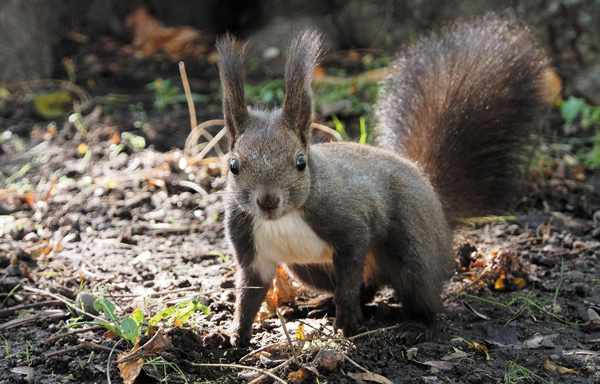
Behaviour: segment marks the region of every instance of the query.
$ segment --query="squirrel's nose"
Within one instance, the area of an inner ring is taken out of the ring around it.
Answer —
[[[259,208],[264,211],[272,211],[279,207],[280,199],[278,195],[266,192],[262,194],[258,197],[256,201]]]

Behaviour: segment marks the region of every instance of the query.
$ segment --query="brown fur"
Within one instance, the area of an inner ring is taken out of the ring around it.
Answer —
[[[442,31],[440,35],[422,39],[411,49],[392,62],[394,72],[384,83],[376,109],[378,129],[375,134],[375,145],[403,155],[418,164],[428,176],[443,202],[448,218],[452,221],[465,217],[499,210],[506,211],[519,191],[525,146],[541,116],[543,84],[542,73],[548,63],[541,50],[533,43],[528,30],[497,16],[489,16],[470,23],[459,23]]]

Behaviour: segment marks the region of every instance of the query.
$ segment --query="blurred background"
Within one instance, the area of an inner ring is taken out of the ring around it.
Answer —
[[[154,0],[119,1],[115,0],[5,0],[0,4],[0,83],[8,84],[39,79],[64,79],[81,86],[92,98],[112,94],[129,94],[128,104],[138,102],[136,95],[158,93],[152,83],[168,94],[170,86],[180,85],[177,62],[184,59],[197,102],[206,102],[206,110],[200,110],[200,119],[218,117],[218,87],[216,81],[214,42],[216,37],[228,31],[242,38],[251,40],[248,67],[250,83],[255,85],[266,79],[274,79],[281,75],[283,53],[288,40],[298,27],[310,25],[323,32],[326,49],[323,65],[330,75],[345,76],[385,66],[393,54],[417,38],[449,22],[490,12],[504,13],[529,25],[552,58],[556,71],[564,84],[566,94],[581,97],[593,105],[600,105],[600,2],[596,0],[473,1],[413,0],[323,0],[319,1],[237,0],[172,1]],[[5,127],[16,121],[47,119],[48,114],[26,108],[17,100],[20,90],[5,87],[0,99],[0,124]],[[357,105],[362,101],[325,92],[329,95],[317,105],[321,116],[370,113],[368,105]],[[276,102],[282,94],[279,81],[249,89],[251,101]],[[362,85],[358,97],[369,104],[376,95],[375,88]],[[178,119],[171,116],[165,121],[154,122],[159,130],[174,130]],[[177,135],[168,141],[158,140],[161,146],[180,145],[183,136]],[[154,84],[155,79],[169,80],[170,84]]]
[[[123,144],[127,153],[149,146],[160,152],[183,147],[190,132],[190,118],[179,67],[180,60],[185,63],[198,122],[222,118],[215,43],[217,36],[229,32],[243,40],[250,40],[247,68],[246,96],[250,105],[280,105],[283,98],[282,64],[287,42],[297,29],[309,25],[322,31],[326,50],[315,72],[316,120],[337,130],[343,138],[369,143],[375,122],[372,114],[378,91],[377,84],[385,75],[385,69],[395,54],[419,38],[456,20],[472,18],[489,12],[502,13],[529,26],[550,57],[554,68],[553,89],[562,91],[554,104],[541,148],[534,162],[541,177],[570,177],[596,185],[595,171],[600,165],[600,0],[493,0],[488,1],[434,0],[293,0],[289,1],[265,0],[184,0],[173,2],[154,0],[119,1],[115,0],[2,0],[0,8],[0,154],[15,154],[36,143],[54,139],[108,146],[93,153],[98,153]],[[581,203],[579,193],[562,204],[581,211],[589,219],[596,210],[586,200]],[[4,159],[2,174],[11,175],[20,170],[21,165]],[[211,135],[217,134],[220,126],[208,129]],[[133,139],[120,142],[123,133]]]

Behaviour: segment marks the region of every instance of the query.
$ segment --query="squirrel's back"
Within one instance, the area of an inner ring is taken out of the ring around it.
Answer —
[[[479,213],[506,209],[518,188],[527,142],[544,111],[542,75],[548,64],[544,54],[533,42],[528,31],[503,18],[489,16],[470,23],[459,23],[442,31],[439,36],[421,39],[415,46],[392,63],[393,71],[383,84],[376,110],[377,125],[375,145],[396,152],[417,163],[428,176],[443,204],[447,217],[451,221]]]

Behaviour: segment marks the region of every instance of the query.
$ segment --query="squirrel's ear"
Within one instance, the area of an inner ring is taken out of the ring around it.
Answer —
[[[295,128],[305,146],[308,142],[310,128],[313,118],[313,94],[311,84],[313,73],[317,59],[320,53],[321,41],[320,34],[314,30],[308,29],[298,33],[289,45],[285,67],[285,96],[282,111],[284,118],[289,125]]]
[[[233,146],[237,138],[241,135],[248,116],[248,112],[244,95],[244,65],[246,50],[246,44],[239,46],[236,41],[231,35],[228,34],[218,40],[216,45],[219,57],[218,64],[223,95],[222,105],[230,151]]]

